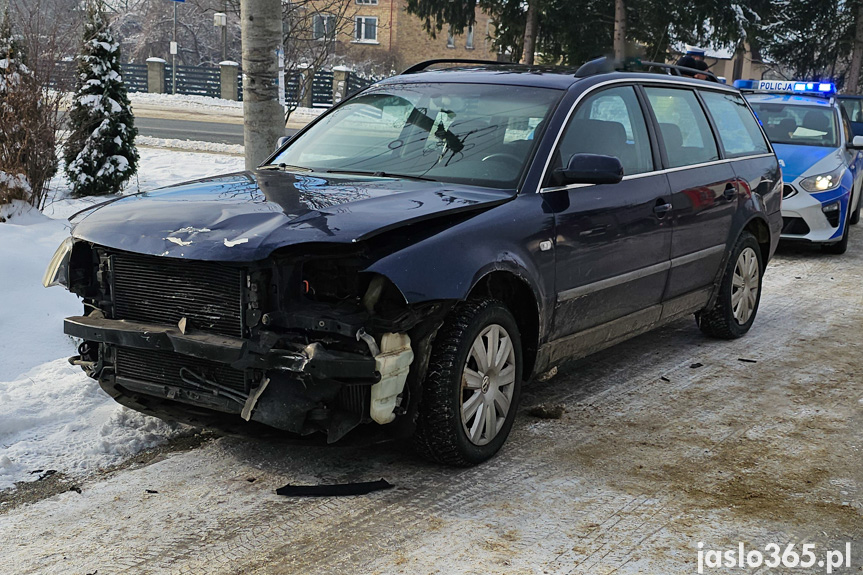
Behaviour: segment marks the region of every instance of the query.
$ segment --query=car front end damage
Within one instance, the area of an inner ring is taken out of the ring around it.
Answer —
[[[118,402],[136,410],[170,420],[231,429],[241,418],[300,435],[322,432],[334,442],[361,423],[388,424],[407,414],[411,391],[406,380],[421,378],[428,341],[450,307],[445,301],[408,305],[400,291],[385,276],[361,271],[368,265],[361,247],[309,245],[281,250],[262,261],[251,263],[188,260],[128,252],[79,240],[63,244],[46,272],[45,285],[60,283],[84,299],[85,315],[65,318],[64,333],[82,340],[78,354],[69,361],[79,366]]]

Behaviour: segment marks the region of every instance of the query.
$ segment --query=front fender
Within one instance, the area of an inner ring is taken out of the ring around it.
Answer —
[[[377,260],[365,270],[385,276],[400,290],[409,304],[438,300],[464,300],[482,278],[495,271],[510,272],[524,281],[532,291],[541,311],[553,309],[554,259],[552,251],[540,251],[539,243],[553,238],[553,215],[542,212],[542,198],[537,194],[530,194],[477,215],[458,224]],[[544,334],[548,319],[540,312],[540,333]]]

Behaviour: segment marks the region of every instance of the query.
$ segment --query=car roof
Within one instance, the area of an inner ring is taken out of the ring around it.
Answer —
[[[835,107],[835,103],[829,98],[796,94],[753,93],[744,93],[745,97],[752,103],[786,104],[791,105],[812,105],[830,107]]]
[[[451,67],[425,70],[397,75],[378,82],[376,85],[384,85],[410,83],[473,83],[527,86],[565,90],[578,83],[584,83],[586,87],[609,80],[624,80],[628,79],[646,82],[672,81],[676,83],[684,83],[703,88],[722,89],[737,92],[737,90],[729,86],[682,76],[674,76],[667,74],[631,72],[610,72],[576,77],[576,68],[544,66],[530,66],[513,64],[501,65],[463,65]]]

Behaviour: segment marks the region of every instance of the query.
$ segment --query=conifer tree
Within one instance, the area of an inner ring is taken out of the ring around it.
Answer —
[[[90,5],[84,31],[84,42],[78,61],[75,93],[69,115],[70,133],[65,149],[66,173],[72,185],[72,194],[77,197],[118,193],[126,181],[137,171],[138,154],[133,141],[137,133],[126,88],[120,72],[120,48],[109,28],[101,3],[98,1]]]

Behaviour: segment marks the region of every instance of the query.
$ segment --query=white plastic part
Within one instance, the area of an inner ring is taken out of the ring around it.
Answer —
[[[394,413],[398,396],[403,391],[405,383],[414,354],[410,346],[410,337],[406,334],[387,333],[382,336],[380,347],[381,352],[375,356],[376,368],[381,377],[380,381],[371,387],[371,398],[370,415],[373,420],[380,424],[390,423],[396,418]]]

